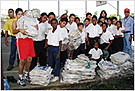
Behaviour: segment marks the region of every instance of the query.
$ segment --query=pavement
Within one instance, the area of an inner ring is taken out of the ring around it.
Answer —
[[[14,77],[17,81],[18,77],[18,70],[17,61],[15,61],[14,66],[14,67],[11,71],[7,71],[7,67],[9,66],[9,61],[10,49],[11,45],[10,47],[11,43],[10,45],[11,41],[11,37],[8,37],[9,45],[10,46],[6,46],[5,43],[5,38],[3,37],[1,37],[1,43],[2,55],[3,69],[3,73],[5,78],[7,78],[7,76],[14,76]],[[16,83],[13,83],[9,82],[10,88],[10,90],[14,90],[21,89],[19,90],[33,89],[33,90],[36,89],[52,89],[54,87],[58,87],[60,88],[61,86],[65,86],[65,88],[69,86],[71,84],[62,84],[58,81],[54,83],[50,83],[48,86],[34,85],[30,85],[30,84],[26,82],[26,86],[24,87],[20,86]],[[79,84],[90,83],[96,83],[101,81],[104,79],[101,79],[97,74],[95,78],[96,79],[91,80],[87,80],[79,82]],[[134,41],[132,44],[133,48],[134,49]],[[134,50],[133,51],[133,57],[134,55]]]

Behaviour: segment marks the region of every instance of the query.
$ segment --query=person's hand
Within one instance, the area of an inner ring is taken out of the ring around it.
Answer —
[[[121,30],[122,33],[126,32],[124,31],[126,30]]]
[[[87,49],[86,45],[85,47],[85,51]]]
[[[37,25],[35,26],[34,26],[38,31],[38,25]]]
[[[92,60],[91,56],[89,59],[90,60]]]
[[[46,47],[49,45],[45,44],[44,48],[48,48]]]
[[[8,40],[5,40],[5,43],[8,47],[9,43]]]
[[[130,36],[129,39],[130,42],[132,40],[132,36]]]
[[[89,45],[90,44],[88,40],[87,45]]]
[[[108,45],[105,49],[106,51],[108,49]]]
[[[19,31],[24,35],[28,34],[27,33],[25,30],[27,29],[20,29]]]
[[[56,57],[56,59],[59,59],[60,57],[60,53],[58,53]]]

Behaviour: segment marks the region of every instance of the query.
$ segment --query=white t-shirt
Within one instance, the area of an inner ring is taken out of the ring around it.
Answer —
[[[59,41],[62,41],[63,40],[62,37],[61,33],[58,29],[58,27],[54,32],[53,34],[52,30],[48,31],[47,37],[48,41],[48,45],[57,46],[59,46]]]
[[[92,48],[89,52],[90,55],[91,53],[92,57],[91,58],[95,59],[99,59],[101,57],[99,56],[103,54],[102,50],[98,48],[97,50],[94,48]]]
[[[117,25],[116,27],[113,23],[113,25],[110,26],[112,27],[107,28],[107,31],[111,32],[111,33],[114,37],[114,32],[117,28]]]
[[[66,27],[69,31],[69,34],[71,34],[71,33],[76,31],[77,29],[78,31],[77,24],[74,22],[73,21],[71,25],[70,26],[69,21],[66,26]]]
[[[123,38],[124,36],[125,35],[121,32],[123,29],[124,28],[119,28],[119,30],[116,29],[114,32],[114,36],[117,35],[122,35]]]
[[[112,32],[107,31],[101,35],[100,40],[100,44],[106,43],[110,43],[109,40],[114,40],[114,38],[112,34],[110,33]]]
[[[46,33],[45,34],[47,35],[49,31],[53,29],[53,26],[52,28],[51,24],[48,23],[48,21],[45,22],[46,26]]]
[[[90,24],[90,26],[87,32],[88,34],[89,32],[89,38],[93,38],[98,37],[100,36],[98,35],[102,33],[102,31],[99,25],[97,23],[95,26],[92,24]]]
[[[38,24],[38,36],[34,37],[33,40],[34,41],[41,41],[45,39],[45,34],[47,34],[46,26],[46,22]]]
[[[85,36],[87,39],[87,30],[88,32],[90,28],[89,28],[91,24],[89,24],[85,29],[85,25],[83,29],[83,31],[85,32]]]
[[[82,33],[78,30],[81,36],[82,42],[82,44],[85,43],[85,37],[86,39],[85,35],[85,32],[83,30]]]

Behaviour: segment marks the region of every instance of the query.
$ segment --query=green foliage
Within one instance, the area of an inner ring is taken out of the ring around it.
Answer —
[[[131,13],[130,16],[131,17],[134,19],[134,13]]]
[[[117,17],[117,14],[112,14],[108,16],[108,18],[111,17],[109,18],[116,17]],[[122,18],[121,14],[120,16],[119,14],[119,20],[123,19]]]
[[[5,20],[9,19],[9,16],[5,14],[2,14],[1,16],[1,20]]]
[[[97,11],[95,11],[94,14],[95,15],[97,16]]]
[[[67,15],[69,11],[68,10],[68,9],[63,10],[66,12]]]

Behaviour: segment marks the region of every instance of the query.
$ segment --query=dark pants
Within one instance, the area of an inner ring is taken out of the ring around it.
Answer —
[[[82,44],[75,50],[74,49],[73,55],[73,59],[78,58],[76,57],[80,54],[84,54],[85,52],[85,44],[86,43]]]
[[[15,60],[16,56],[17,49],[16,44],[16,37],[12,36],[11,37],[11,50],[10,54],[9,63],[10,65],[14,65]],[[19,57],[19,56],[17,52],[17,61],[19,65],[19,60],[20,62]]]
[[[100,58],[98,59],[94,59],[92,60],[96,61],[97,68],[101,68],[98,66],[98,63],[102,60]]]
[[[60,58],[58,59],[56,58],[59,50],[59,46],[54,46],[50,47],[49,45],[48,49],[48,53],[49,57],[48,65],[52,67],[50,68],[53,68],[53,62],[55,61],[54,75],[55,76],[59,76],[60,74]]]
[[[65,51],[61,51],[60,56],[60,58],[61,68],[63,68],[65,64],[66,60],[67,58],[68,60],[68,54],[66,49]]]
[[[40,66],[46,66],[46,59],[47,61],[46,52],[46,48],[44,48],[45,44],[45,40],[41,41],[34,41],[34,47],[35,53],[35,57],[32,57],[32,60],[30,68],[31,71],[37,64],[37,60],[39,56],[39,62]]]

